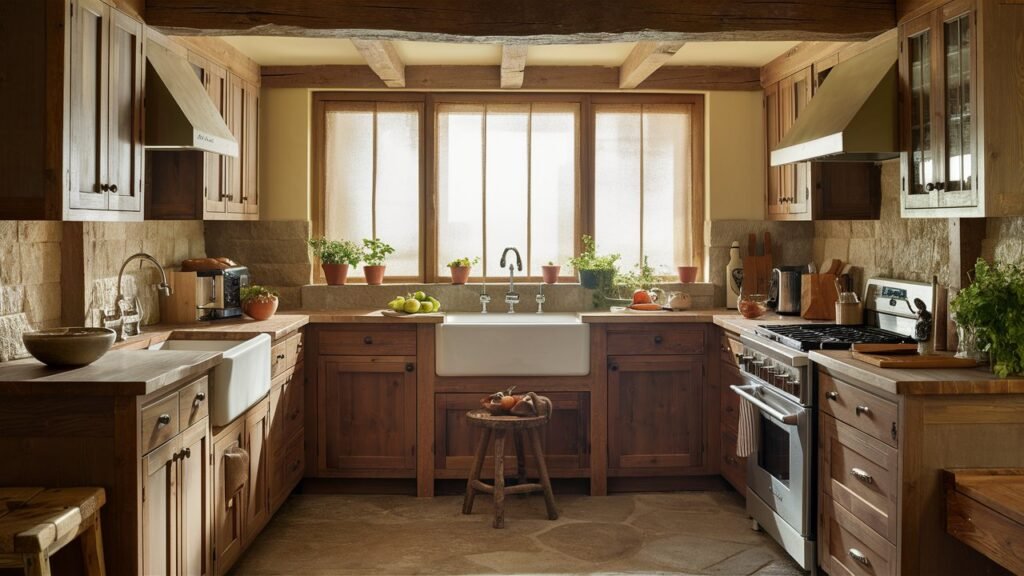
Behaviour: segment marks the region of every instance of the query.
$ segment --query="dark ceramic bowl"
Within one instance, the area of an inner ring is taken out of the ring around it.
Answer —
[[[23,341],[28,352],[34,357],[48,366],[64,368],[85,366],[102,357],[112,346],[117,335],[112,329],[104,328],[70,327],[23,333]]]

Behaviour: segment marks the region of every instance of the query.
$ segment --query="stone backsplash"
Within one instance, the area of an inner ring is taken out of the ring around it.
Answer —
[[[62,223],[37,221],[0,221],[0,315],[24,312],[30,324],[37,329],[60,326],[61,316],[61,257]]]
[[[310,283],[312,266],[307,242],[310,232],[310,223],[306,221],[262,221],[248,222],[210,221],[205,223],[206,250],[211,257],[228,257],[249,268],[253,282],[277,289],[280,293],[280,305],[282,309],[300,307],[300,287]]]
[[[814,240],[814,224],[809,222],[779,222],[748,220],[719,220],[705,222],[705,252],[708,265],[708,279],[714,287],[714,302],[716,306],[725,306],[726,275],[725,268],[729,261],[729,251],[733,241],[739,241],[741,258],[747,255],[747,236],[752,233],[756,234],[760,246],[763,241],[763,232],[769,232],[772,239],[773,264],[777,266],[782,265],[803,265],[809,263],[812,259]]]

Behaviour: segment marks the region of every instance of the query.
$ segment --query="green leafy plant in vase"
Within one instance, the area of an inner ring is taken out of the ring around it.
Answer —
[[[475,257],[471,259],[468,257],[462,257],[454,260],[447,264],[451,271],[452,285],[462,285],[466,284],[469,278],[472,266],[479,262],[479,258]]]
[[[579,274],[581,286],[585,288],[594,290],[604,287],[610,287],[615,276],[616,264],[620,258],[620,254],[597,255],[594,241],[591,236],[583,235],[581,239],[583,248],[579,256],[569,259],[569,263]]]
[[[355,242],[349,241],[330,240],[324,237],[308,239],[309,245],[314,255],[320,261],[328,285],[345,285],[350,267],[358,265],[362,259],[362,250]]]
[[[379,239],[363,239],[362,259],[365,263],[363,267],[365,279],[368,285],[379,285],[383,283],[385,271],[385,262],[387,257],[395,252],[394,247]]]
[[[1024,375],[1024,266],[1018,263],[989,263],[980,258],[976,263],[972,283],[960,291],[952,301],[950,307],[961,334],[973,334],[979,350],[988,352],[994,373],[998,376]]]
[[[279,303],[279,293],[273,289],[256,284],[247,286],[241,288],[240,295],[243,312],[247,315],[256,320],[266,320],[272,317],[276,313]]]

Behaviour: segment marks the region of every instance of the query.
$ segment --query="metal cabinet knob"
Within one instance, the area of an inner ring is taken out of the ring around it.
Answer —
[[[364,344],[369,345],[373,344],[373,338],[370,336],[366,336],[363,340]]]
[[[851,474],[859,480],[865,483],[870,484],[874,482],[872,475],[862,469],[854,467],[850,469]]]
[[[277,360],[284,360],[286,357],[286,355],[282,353],[283,354],[278,354],[276,357]]]
[[[834,391],[827,391],[825,395],[827,400],[833,400],[833,401],[838,399],[838,393]]]
[[[170,424],[171,420],[171,416],[168,414],[162,414],[158,416],[157,422],[159,426],[164,426]]]
[[[934,183],[927,183],[925,187],[925,191],[931,192],[936,190],[936,187]]]
[[[859,405],[855,407],[855,413],[858,417],[862,414],[867,415],[871,415],[871,410],[869,406],[863,405]]]
[[[110,194],[111,193],[116,193],[118,192],[118,188],[116,184],[111,184],[109,187]]]
[[[181,453],[183,458],[185,459],[190,458],[191,454],[191,449],[189,448],[185,448]]]
[[[660,335],[656,335],[654,338],[655,345],[656,344],[661,344],[663,341],[663,337]]]
[[[617,371],[619,370],[619,366],[616,364],[611,364],[609,368],[610,368],[611,371]]]
[[[412,372],[416,369],[413,363],[407,363],[405,366],[405,371],[408,372]]]

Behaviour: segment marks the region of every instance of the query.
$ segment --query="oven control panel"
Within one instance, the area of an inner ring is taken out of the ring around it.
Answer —
[[[791,354],[780,355],[773,349],[778,345],[773,342],[764,344],[741,337],[743,346],[741,352],[736,353],[737,362],[741,371],[757,379],[763,384],[771,386],[788,394],[803,405],[810,405],[810,391],[806,385],[808,368],[805,355],[802,359]]]

